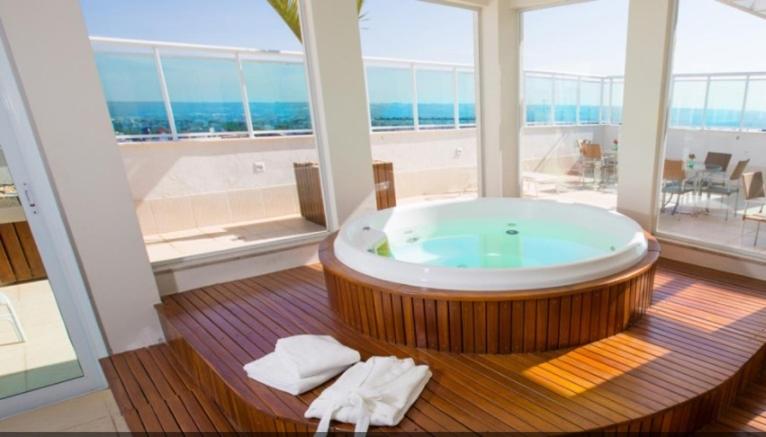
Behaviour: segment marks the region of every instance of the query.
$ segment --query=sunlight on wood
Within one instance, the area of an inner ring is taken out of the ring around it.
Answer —
[[[605,363],[595,359],[586,365],[581,364],[577,367],[570,363],[580,360],[583,350],[594,353],[593,357],[598,357],[602,341],[568,352],[562,355],[529,368],[520,373],[527,379],[562,396],[569,397],[577,396],[630,372],[671,352],[671,351],[626,334],[620,334],[610,338],[626,337],[625,341],[638,351],[645,351],[645,354],[636,354],[632,357],[623,361],[629,370],[615,371],[607,376],[604,371]]]

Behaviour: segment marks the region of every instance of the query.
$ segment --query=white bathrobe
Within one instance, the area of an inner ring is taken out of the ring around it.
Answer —
[[[245,365],[244,369],[249,377],[268,386],[284,391],[293,395],[297,395],[313,389],[337,375],[350,366],[360,360],[360,356],[358,352],[343,345],[330,336],[300,335],[278,340],[275,351]]]
[[[395,426],[401,421],[405,414],[421,393],[431,376],[428,366],[415,364],[411,358],[401,359],[393,357],[372,357],[368,361],[352,366],[317,398],[311,404],[305,414],[306,418],[320,418],[317,433],[327,433],[331,419],[347,423],[356,423],[355,432],[365,433],[369,425],[382,426]]]

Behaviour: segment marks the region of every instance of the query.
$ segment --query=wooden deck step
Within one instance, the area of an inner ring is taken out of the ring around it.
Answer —
[[[733,405],[724,410],[719,419],[713,423],[703,428],[702,432],[724,432],[728,433],[739,432],[755,432],[762,433],[766,432],[766,374],[761,374],[759,378],[748,386],[736,399]]]
[[[233,432],[236,428],[219,408],[184,371],[165,343],[147,348],[111,356],[102,360],[101,364],[121,412],[125,418],[130,430],[135,433],[167,433],[171,432],[200,433]]]
[[[766,339],[766,284],[664,261],[657,272],[653,305],[643,319],[627,331],[579,348],[535,354],[492,355],[447,353],[394,345],[365,337],[340,322],[329,308],[320,266],[304,267],[196,290],[167,297],[158,308],[174,356],[187,369],[201,392],[208,394],[229,418],[243,429],[287,432],[313,430],[317,421],[303,419],[304,411],[326,386],[297,397],[274,390],[246,378],[242,365],[271,351],[278,338],[299,333],[331,334],[343,343],[360,351],[364,358],[374,355],[409,356],[430,366],[434,376],[396,431],[470,431],[575,432],[598,430],[637,431],[686,431],[700,428],[732,403],[737,393],[761,371]],[[163,390],[143,390],[152,375],[138,379],[138,388],[119,396],[138,405],[160,406],[153,414],[167,416],[162,410]],[[128,362],[120,365],[132,371],[137,366]]]

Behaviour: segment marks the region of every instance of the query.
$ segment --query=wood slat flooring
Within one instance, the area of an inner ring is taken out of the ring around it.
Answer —
[[[766,284],[663,261],[657,272],[653,304],[643,319],[626,331],[586,346],[552,352],[503,355],[457,354],[396,345],[363,336],[342,323],[329,308],[320,266],[299,268],[169,296],[158,309],[174,356],[187,368],[200,390],[179,376],[180,383],[191,393],[203,392],[215,400],[228,417],[243,428],[271,431],[311,431],[317,422],[302,419],[307,406],[326,386],[296,397],[269,388],[247,378],[241,366],[271,351],[277,338],[300,333],[329,334],[368,357],[374,355],[410,356],[430,366],[434,376],[397,431],[468,431],[577,432],[593,430],[641,431],[686,431],[696,429],[716,417],[761,370],[766,331]],[[178,407],[166,402],[179,382],[149,389],[150,382],[161,380],[162,366],[150,373],[151,361],[117,356],[104,363],[113,385],[128,373],[135,377],[134,383],[122,385],[116,400],[137,418],[127,420],[132,429],[174,429],[191,425]],[[170,363],[167,346],[160,346],[141,353],[151,358],[158,354]]]
[[[703,428],[703,432],[724,432],[728,433],[737,432],[755,432],[762,433],[766,432],[766,375],[762,374],[757,380],[747,386],[744,392],[739,395],[732,406],[728,407],[717,421]]]
[[[221,410],[184,371],[165,343],[151,347],[112,356],[102,360],[101,364],[117,403],[131,431],[137,433],[173,432],[196,433],[223,433],[235,431],[235,427],[226,417]]]

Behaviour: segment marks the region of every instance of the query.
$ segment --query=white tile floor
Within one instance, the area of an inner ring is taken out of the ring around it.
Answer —
[[[107,433],[130,432],[121,414],[110,390],[102,390],[5,419],[0,421],[0,432],[102,432]]]
[[[16,312],[27,340],[19,343],[11,322],[0,322],[0,398],[81,376],[82,374],[50,286],[47,280],[30,282],[0,287],[0,292],[8,297]]]
[[[713,197],[709,203],[704,196],[698,197],[688,194],[680,205],[676,214],[670,214],[671,205],[665,213],[661,214],[658,226],[658,231],[700,240],[707,243],[751,251],[762,254],[766,253],[766,226],[762,225],[761,233],[756,246],[755,237],[756,223],[750,221],[744,222],[741,215],[742,203],[737,216],[733,215],[734,209],[730,207],[728,219],[726,217],[726,207],[721,203],[719,198]],[[754,204],[750,212],[756,212],[759,207]],[[733,205],[733,197],[730,204]]]
[[[714,195],[709,201],[705,195],[699,196],[690,193],[684,196],[676,214],[671,214],[673,203],[659,216],[658,232],[699,240],[704,243],[729,247],[766,254],[766,226],[762,225],[761,233],[757,243],[754,247],[756,223],[742,221],[741,214],[744,202],[740,201],[738,215],[734,217],[734,197],[723,203],[721,197]],[[584,203],[612,210],[616,208],[617,198],[616,188],[609,188],[597,190],[579,187],[575,184],[564,181],[559,184],[559,190],[557,194],[552,185],[533,192],[529,197],[547,198]],[[730,209],[728,219],[726,217],[726,208]],[[759,207],[754,204],[752,211],[756,211]]]
[[[324,231],[324,227],[303,219],[300,215],[293,215],[258,221],[245,222],[160,234],[144,236],[147,251],[151,262],[158,262],[189,257],[269,242],[291,236]]]
[[[571,177],[567,177],[558,184],[558,192],[552,184],[540,187],[525,186],[525,197],[561,200],[559,201],[581,203],[595,206],[611,210],[617,209],[617,197],[616,186],[606,187],[598,189],[589,184],[581,186],[578,180],[573,182]]]

